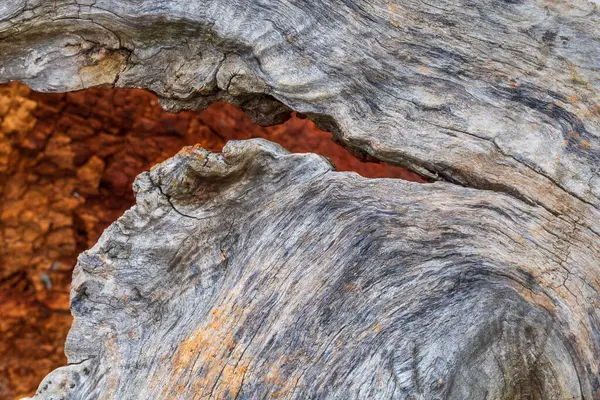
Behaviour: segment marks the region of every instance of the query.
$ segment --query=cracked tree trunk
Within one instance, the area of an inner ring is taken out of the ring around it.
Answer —
[[[41,398],[289,398],[481,398],[600,399],[600,139],[600,79],[600,16],[595,2],[583,1],[374,1],[314,2],[206,1],[196,3],[152,0],[79,2],[13,1],[0,3],[0,80],[22,80],[38,90],[67,91],[95,85],[147,88],[157,92],[168,109],[201,108],[220,98],[242,106],[261,123],[275,123],[292,109],[305,113],[357,154],[407,167],[438,182],[424,185],[392,180],[369,180],[350,173],[335,173],[326,160],[314,155],[293,155],[266,141],[231,142],[220,155],[190,147],[136,179],[137,203],[105,232],[96,246],[80,256],[72,285],[71,308],[75,318],[66,348],[70,365],[52,372],[41,384],[37,396]]]

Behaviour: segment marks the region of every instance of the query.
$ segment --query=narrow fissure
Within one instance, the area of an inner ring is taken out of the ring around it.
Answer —
[[[330,158],[339,171],[354,171],[368,178],[388,177],[424,182],[420,176],[405,169],[381,163],[363,162],[332,140],[332,134],[318,129],[307,117],[294,114],[283,124],[265,128],[254,124],[240,109],[224,103],[215,103],[202,112],[185,112],[171,114],[161,109],[155,96],[148,91],[133,89],[90,89],[73,93],[38,93],[19,83],[0,85],[0,338],[0,398],[15,398],[32,394],[43,377],[55,368],[66,363],[62,347],[72,320],[69,311],[69,288],[73,266],[79,253],[94,244],[103,230],[135,202],[131,186],[136,175],[176,153],[185,145],[199,144],[210,151],[219,152],[227,141],[262,137],[278,143],[291,152],[313,152]]]

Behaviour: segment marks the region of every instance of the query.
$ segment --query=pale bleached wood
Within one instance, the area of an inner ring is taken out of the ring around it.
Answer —
[[[38,398],[111,399],[285,398],[562,399],[592,399],[598,396],[598,291],[599,275],[596,236],[510,196],[443,183],[425,185],[390,179],[365,179],[353,173],[335,173],[328,162],[319,156],[290,154],[267,140],[229,142],[222,155],[189,148],[136,179],[137,203],[104,233],[96,246],[81,255],[73,277],[71,308],[75,318],[65,349],[72,365],[53,372],[40,386]]]
[[[440,182],[424,186],[388,180],[365,180],[354,175],[329,172],[327,163],[315,156],[286,155],[273,145],[259,141],[231,144],[223,157],[195,150],[176,157],[137,179],[138,204],[106,232],[97,246],[81,258],[74,279],[72,308],[76,318],[67,349],[71,366],[53,373],[40,387],[40,397],[96,398],[130,398],[261,397],[267,394],[294,397],[499,398],[600,398],[599,234],[599,112],[600,20],[595,1],[305,1],[132,1],[100,0],[85,2],[4,0],[0,2],[0,81],[21,80],[42,91],[69,91],[91,86],[142,87],[156,92],[167,109],[199,109],[220,98],[240,105],[262,123],[278,122],[291,109],[306,113],[355,153],[405,166]]]
[[[197,2],[162,0],[119,1],[115,0],[74,1],[4,0],[0,6],[0,80],[23,80],[37,90],[64,91],[97,85],[147,88],[159,94],[169,109],[202,108],[215,99],[225,98],[250,110],[267,109],[269,113],[254,113],[265,121],[287,109],[268,99],[274,98],[288,107],[328,122],[340,140],[354,151],[408,167],[423,174],[478,188],[506,192],[564,215],[580,214],[591,205],[594,218],[598,218],[600,183],[598,174],[600,111],[599,107],[600,21],[596,1],[465,0],[433,1],[300,1],[213,0]]]

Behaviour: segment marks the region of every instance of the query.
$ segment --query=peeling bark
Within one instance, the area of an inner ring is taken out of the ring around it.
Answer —
[[[352,174],[332,172],[328,162],[314,155],[290,155],[266,141],[232,142],[220,156],[189,148],[136,180],[137,205],[110,227],[93,249],[81,255],[73,283],[71,307],[76,318],[66,350],[71,365],[52,373],[40,387],[40,397],[181,398],[339,397],[456,398],[600,398],[599,228],[600,182],[598,175],[600,114],[599,110],[600,18],[595,1],[496,1],[314,2],[207,1],[199,3],[147,0],[125,3],[108,0],[85,3],[8,1],[0,7],[0,80],[20,79],[40,90],[66,91],[94,85],[149,88],[159,94],[168,110],[200,108],[220,98],[242,106],[263,123],[274,123],[293,108],[332,130],[338,140],[355,153],[407,167],[440,183],[422,186],[390,180],[367,180]]]

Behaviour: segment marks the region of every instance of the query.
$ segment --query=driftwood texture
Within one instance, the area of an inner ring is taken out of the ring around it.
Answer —
[[[600,18],[596,1],[470,0],[440,1],[207,1],[107,0],[79,1],[1,0],[0,5],[0,80],[22,80],[38,90],[67,91],[95,85],[148,88],[158,93],[167,109],[201,108],[220,98],[242,106],[261,123],[278,122],[291,109],[305,113],[357,154],[404,166],[440,182],[423,186],[390,180],[367,180],[352,174],[332,172],[327,162],[315,155],[289,155],[267,141],[233,142],[220,156],[191,148],[137,179],[138,204],[105,232],[97,246],[80,256],[71,293],[74,323],[66,349],[71,365],[53,372],[40,386],[39,398],[128,398],[393,397],[397,398],[600,399],[600,139],[600,78]]]
[[[333,398],[568,399],[591,398],[598,385],[598,327],[593,304],[599,294],[592,282],[600,282],[595,255],[588,245],[596,236],[557,219],[550,213],[505,195],[442,184],[425,185],[390,179],[365,179],[353,173],[336,173],[321,156],[290,154],[270,142],[260,139],[228,143],[222,155],[191,148],[138,177],[134,185],[138,202],[105,232],[96,246],[81,255],[74,275],[71,309],[75,317],[66,348],[71,365],[57,370],[40,385],[39,397],[139,399],[214,398]]]

